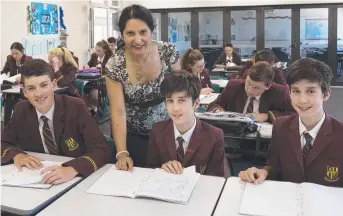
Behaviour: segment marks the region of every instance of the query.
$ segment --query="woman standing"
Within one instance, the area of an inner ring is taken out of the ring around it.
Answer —
[[[186,51],[183,55],[183,56],[181,60],[181,68],[186,70],[198,76],[201,82],[202,87],[201,92],[201,94],[210,94],[214,91],[211,88],[210,74],[208,70],[208,69],[205,68],[205,63],[204,58],[202,54],[199,50],[195,50],[195,49],[190,48],[186,50]]]
[[[145,166],[149,135],[153,124],[159,121],[164,120],[168,117],[164,98],[160,91],[160,85],[166,72],[180,69],[180,65],[178,60],[179,56],[178,52],[175,46],[169,43],[152,41],[152,33],[154,29],[154,25],[152,15],[150,11],[144,7],[139,5],[133,5],[125,8],[122,12],[119,21],[119,25],[120,31],[123,36],[124,43],[109,60],[106,66],[106,84],[110,102],[112,127],[112,131],[116,146],[117,153],[116,157],[117,159],[116,168],[124,170],[131,170],[134,162],[136,166]]]

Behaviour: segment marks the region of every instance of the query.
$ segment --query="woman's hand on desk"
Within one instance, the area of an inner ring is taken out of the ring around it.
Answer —
[[[256,184],[259,184],[265,180],[268,175],[268,174],[267,170],[263,169],[259,169],[255,167],[251,167],[253,168],[250,168],[245,171],[241,171],[239,174],[240,179],[243,181]]]
[[[120,153],[117,157],[117,161],[115,165],[118,170],[120,170],[131,171],[133,168],[133,161],[131,157],[129,157],[129,155],[125,153],[121,154]]]
[[[171,161],[170,161],[164,164],[163,164],[161,168],[170,173],[179,174],[181,174],[183,170],[182,164],[179,162],[175,160]]]
[[[43,167],[42,163],[41,162],[43,159],[34,156],[21,153],[18,153],[13,159],[15,166],[19,169],[17,170],[22,171],[22,167],[24,166],[30,169],[30,170],[39,169]]]
[[[46,184],[59,184],[65,182],[67,182],[74,178],[78,173],[74,168],[69,166],[65,167],[59,166],[50,166],[41,171],[41,175],[45,175],[41,183]]]
[[[205,94],[208,95],[214,92],[213,89],[212,89],[208,87],[206,88],[202,88],[201,90],[201,94]]]

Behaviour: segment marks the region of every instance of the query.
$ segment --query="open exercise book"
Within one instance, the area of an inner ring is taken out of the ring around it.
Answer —
[[[203,113],[196,113],[196,117],[197,117],[200,119],[212,120],[225,121],[244,122],[249,123],[253,123],[255,119],[255,117],[254,116],[241,113],[233,112],[205,112]]]
[[[248,183],[246,184],[240,208],[240,214],[258,216],[334,216],[343,215],[343,188],[330,187],[309,183],[304,183],[298,184],[287,182],[266,181],[259,185],[256,185]]]
[[[1,180],[0,185],[5,186],[23,187],[34,188],[47,189],[51,187],[53,185],[49,184],[42,184],[40,183],[44,177],[44,176],[49,173],[48,171],[45,175],[41,175],[41,171],[47,167],[57,165],[59,166],[63,163],[59,162],[47,161],[42,161],[43,166],[44,167],[38,170],[31,170],[25,167],[24,166],[21,172],[16,168],[14,164],[6,165],[1,167]]]
[[[162,169],[151,169],[134,167],[133,172],[122,171],[115,168],[111,168],[90,187],[86,192],[101,195],[105,195],[125,197],[135,198],[138,197],[147,197],[175,203],[187,204],[196,185],[200,174],[195,172],[195,165],[184,169],[182,174],[172,174],[167,172]]]

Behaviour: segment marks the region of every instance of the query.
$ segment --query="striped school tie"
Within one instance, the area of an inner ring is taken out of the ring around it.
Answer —
[[[312,147],[311,143],[313,139],[311,135],[309,133],[305,132],[304,131],[303,135],[306,141],[306,142],[303,148],[303,154],[304,162],[305,162],[308,155]]]
[[[181,163],[182,165],[184,158],[184,151],[183,144],[184,140],[180,135],[177,139],[177,140],[179,144],[179,145],[176,152],[177,154],[177,161]]]
[[[253,103],[255,99],[255,97],[251,97],[250,96],[249,101],[247,108],[246,113],[253,113]]]
[[[43,129],[42,129],[45,146],[47,147],[48,151],[50,154],[57,155],[58,153],[58,151],[54,140],[52,134],[52,132],[49,126],[48,121],[49,120],[46,116],[42,115],[41,118],[43,121]]]

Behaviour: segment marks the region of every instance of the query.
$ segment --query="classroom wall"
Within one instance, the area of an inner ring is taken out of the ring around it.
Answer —
[[[35,49],[35,57],[46,59],[47,55],[46,54],[49,48],[46,44],[50,41],[51,42],[50,47],[59,45],[59,39],[57,35],[28,35],[27,8],[31,1],[13,1],[6,0],[1,2],[1,25],[1,45],[0,64],[1,70],[5,63],[6,57],[10,52],[10,45],[15,41],[24,42],[29,40],[28,44]],[[62,7],[64,11],[64,22],[67,28],[69,36],[68,39],[68,48],[75,53],[76,56],[79,57],[80,67],[88,60],[88,48],[89,44],[88,35],[88,8],[89,2],[85,0],[75,0],[73,1],[45,1],[43,2],[55,4]],[[41,49],[37,49],[38,45]]]
[[[169,8],[177,8],[200,7],[204,7],[227,6],[240,6],[263,5],[273,5],[294,4],[300,4],[323,3],[342,3],[342,0],[276,0],[278,1],[272,0],[258,0],[260,1],[252,0],[175,0],[171,1],[153,0],[123,0],[121,7],[125,7],[134,3],[142,4],[150,9]]]

